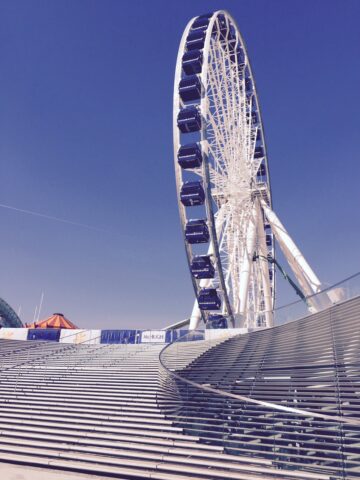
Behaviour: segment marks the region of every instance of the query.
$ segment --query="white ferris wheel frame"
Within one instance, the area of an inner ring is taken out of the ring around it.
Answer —
[[[205,194],[205,215],[210,236],[207,254],[213,258],[217,278],[197,280],[191,276],[196,298],[190,320],[190,329],[197,328],[202,318],[206,323],[207,313],[199,309],[198,298],[201,289],[216,287],[222,296],[222,312],[230,321],[231,325],[251,328],[258,326],[269,327],[273,325],[273,314],[275,295],[275,271],[273,263],[268,263],[268,258],[275,258],[274,243],[266,244],[265,226],[272,241],[275,236],[305,294],[311,295],[321,290],[320,282],[288,234],[272,209],[269,169],[262,120],[254,78],[244,41],[235,21],[228,12],[221,10],[212,14],[207,27],[203,50],[203,65],[199,75],[203,91],[197,106],[203,119],[198,141],[205,155],[201,166],[192,172],[203,183]],[[186,106],[179,95],[180,80],[185,76],[182,69],[182,59],[186,49],[187,38],[194,22],[199,17],[193,17],[186,26],[179,47],[174,82],[173,127],[174,157],[179,210],[189,268],[196,248],[185,240],[185,228],[193,207],[185,207],[180,200],[180,191],[187,175],[178,162],[177,156],[183,136],[178,127],[177,121],[180,110]],[[244,63],[242,74],[239,73],[238,56],[231,62],[229,45],[220,34],[220,18],[225,19],[227,31],[235,31],[236,45],[243,51]],[[262,148],[263,156],[255,158],[255,149],[258,140]],[[248,99],[245,84],[246,79],[250,79],[252,90]],[[257,174],[261,164],[265,169],[265,174],[259,182]],[[252,116],[254,111],[258,121],[253,125]],[[319,306],[312,304],[313,309],[317,310]]]
[[[254,205],[252,213],[253,219],[248,219],[249,225],[249,235],[241,263],[235,252],[231,257],[228,253],[228,263],[227,270],[225,275],[221,254],[224,238],[219,235],[224,225],[229,221],[229,215],[222,213],[221,208],[214,212],[214,204],[212,196],[214,189],[214,179],[217,173],[214,169],[210,170],[208,161],[204,161],[201,170],[200,176],[204,182],[206,197],[206,216],[211,238],[208,254],[213,256],[218,278],[218,282],[222,292],[225,312],[230,319],[233,326],[235,326],[235,314],[244,315],[248,298],[249,284],[251,277],[252,249],[259,232],[260,222],[258,208]],[[259,125],[253,128],[253,134],[259,129],[265,156],[252,168],[255,175],[261,162],[265,164],[268,173],[266,150],[260,113],[254,79],[244,43],[234,19],[226,11],[218,11],[211,17],[207,30],[203,52],[204,63],[200,76],[205,93],[211,81],[222,81],[214,76],[219,73],[214,71],[208,57],[216,47],[216,41],[218,50],[223,48],[220,44],[220,38],[214,41],[212,35],[213,28],[220,15],[226,18],[228,28],[233,27],[236,31],[236,45],[240,44],[245,56],[245,67],[253,85],[252,99],[246,104],[251,106],[251,102],[254,102],[259,119]],[[177,117],[182,105],[178,90],[179,83],[182,76],[182,57],[184,53],[187,37],[195,18],[187,24],[180,44],[175,75],[174,98],[174,152],[177,188],[179,193],[183,180],[183,172],[177,161],[177,153],[181,144],[180,140],[181,135],[177,126]],[[275,278],[269,280],[269,274],[261,267],[261,277],[266,305],[264,311],[271,312],[273,305]],[[237,296],[239,297],[238,306],[231,305],[228,293],[231,274],[237,268],[240,288]],[[199,109],[203,118],[211,122],[215,122],[209,107],[209,99],[206,94],[201,97]],[[208,138],[209,132],[205,122],[201,130],[201,142],[205,152],[212,148]],[[191,328],[195,328],[202,317],[196,300],[192,316]],[[183,231],[188,217],[186,209],[179,200],[179,210]],[[194,288],[197,295],[200,288],[211,286],[212,281],[204,280],[197,282],[193,279]],[[271,207],[271,196],[269,174],[263,186],[269,204]],[[234,76],[233,81],[239,90],[239,78],[235,78],[234,73],[225,67],[224,74]],[[185,242],[189,264],[192,257],[192,246]],[[213,132],[220,138],[222,132],[216,127]],[[247,102],[244,86],[240,93]],[[214,144],[225,143],[224,139],[218,138]],[[263,252],[265,256],[269,253],[269,249],[265,247]],[[259,265],[266,265],[266,261],[259,259]],[[249,134],[252,126],[251,120],[248,124]],[[253,150],[255,146],[256,133],[252,143]],[[246,106],[242,109],[242,114],[246,113]],[[240,270],[235,266],[242,265]],[[229,56],[229,48],[225,54]],[[245,82],[245,74],[241,81]],[[266,327],[272,322],[268,320]],[[237,59],[234,67],[237,68]],[[222,209],[226,209],[225,203]],[[221,168],[218,161],[217,166]],[[228,131],[224,133],[228,136]],[[272,248],[270,253],[274,253]]]

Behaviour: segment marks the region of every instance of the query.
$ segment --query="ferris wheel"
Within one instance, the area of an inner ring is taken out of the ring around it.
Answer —
[[[225,10],[194,17],[188,24],[181,39],[175,74],[173,120],[175,172],[180,216],[189,267],[196,298],[190,320],[190,329],[196,328],[201,320],[222,326],[259,327],[272,327],[275,294],[274,239],[275,235],[305,294],[310,296],[321,289],[320,282],[272,210],[272,204],[269,171],[263,127],[255,83],[245,45],[234,19]]]

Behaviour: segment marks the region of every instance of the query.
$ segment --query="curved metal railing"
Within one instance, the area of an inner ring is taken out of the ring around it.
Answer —
[[[342,289],[342,298],[350,298],[320,312],[270,329],[220,339],[212,345],[208,342],[186,342],[194,333],[190,332],[164,348],[160,354],[160,371],[161,391],[158,398],[159,404],[168,417],[190,434],[198,436],[201,442],[222,445],[227,453],[268,458],[279,468],[312,471],[327,475],[331,478],[360,478],[360,298],[355,295],[360,293],[360,273],[329,289]]]

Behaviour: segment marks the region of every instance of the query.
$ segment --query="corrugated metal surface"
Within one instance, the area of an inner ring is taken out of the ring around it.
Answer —
[[[228,453],[261,457],[271,460],[278,468],[289,469],[302,468],[309,471],[327,474],[331,478],[360,478],[360,296],[321,312],[290,323],[269,329],[233,337],[208,351],[175,374],[168,370],[162,372],[163,398],[163,407],[176,424],[187,432],[200,437],[202,443],[222,445]],[[182,359],[176,344],[166,348],[165,360],[173,369],[178,358],[180,366]]]

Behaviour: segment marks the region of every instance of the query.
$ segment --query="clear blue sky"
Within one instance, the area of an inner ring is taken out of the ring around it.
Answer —
[[[60,310],[81,327],[111,328],[164,326],[188,315],[193,303],[193,295],[185,259],[178,218],[172,156],[172,100],[173,80],[178,44],[187,21],[195,15],[222,8],[228,9],[238,22],[251,58],[261,103],[268,147],[275,209],[324,283],[331,283],[360,270],[359,235],[360,231],[359,200],[360,148],[359,144],[360,80],[360,2],[356,0],[322,0],[182,1],[0,0],[0,84],[1,90],[0,127],[0,203],[94,226],[101,231],[79,227],[0,208],[0,295],[16,309],[21,305],[23,321],[31,321],[42,290],[46,293],[41,317]],[[293,299],[282,286],[280,303]]]

